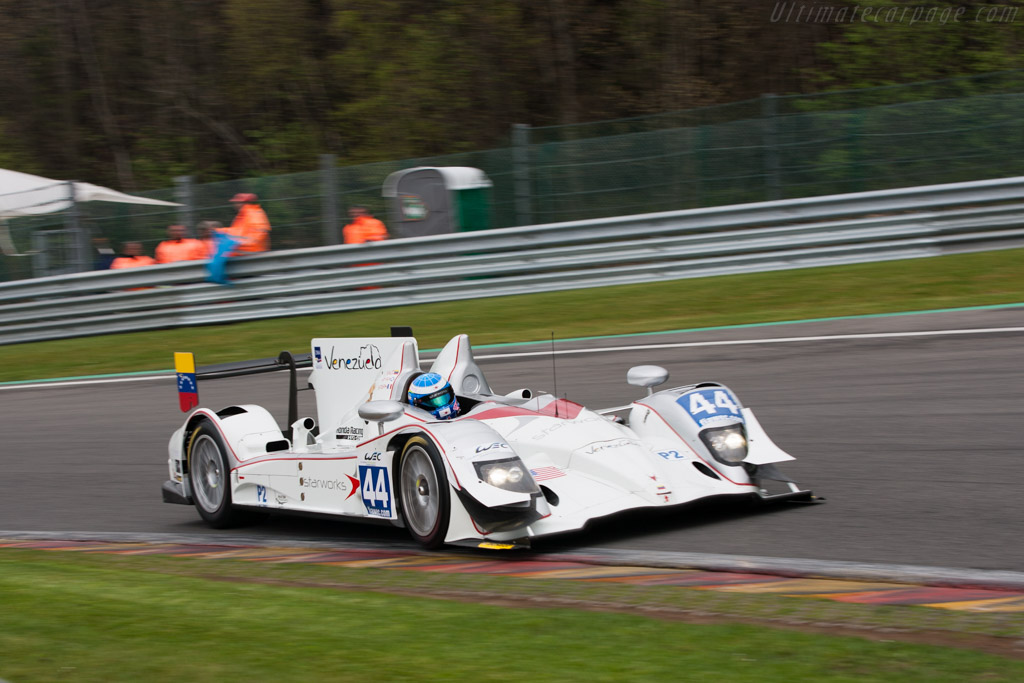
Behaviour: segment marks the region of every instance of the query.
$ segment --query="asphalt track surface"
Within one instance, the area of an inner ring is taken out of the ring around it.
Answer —
[[[534,546],[544,552],[597,548],[640,555],[663,551],[1024,571],[1024,545],[1020,541],[1024,461],[1019,434],[1024,410],[1024,306],[1001,309],[855,319],[556,343],[557,393],[593,407],[620,406],[638,395],[625,381],[626,369],[635,364],[661,364],[671,372],[670,386],[709,379],[726,383],[754,411],[776,443],[797,457],[784,471],[828,499],[826,504],[738,510],[716,503],[652,513],[633,513],[598,522],[582,532],[537,541]],[[0,529],[55,532],[119,532],[202,535],[214,543],[222,532],[206,528],[191,507],[161,504],[159,488],[166,477],[167,437],[181,422],[173,379],[0,387],[0,462]],[[231,534],[232,538],[373,542],[385,546],[408,546],[404,530],[339,521],[280,516]],[[553,390],[552,357],[546,345],[478,350],[478,359],[494,389]],[[202,383],[201,404],[215,409],[231,403],[263,403],[284,423],[287,376],[279,374]],[[314,414],[312,391],[300,394],[300,414]]]

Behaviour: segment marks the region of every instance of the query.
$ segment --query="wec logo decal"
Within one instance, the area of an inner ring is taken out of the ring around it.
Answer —
[[[335,350],[332,345],[329,356],[324,357],[323,361],[327,369],[334,370],[376,370],[382,367],[381,353],[376,345],[370,344],[360,347],[358,356],[347,358],[334,356]],[[319,346],[314,350],[319,353]]]

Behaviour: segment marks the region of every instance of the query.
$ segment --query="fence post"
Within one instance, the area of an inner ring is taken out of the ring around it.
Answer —
[[[47,249],[47,235],[41,230],[36,230],[32,232],[31,240],[33,253],[31,258],[32,264],[32,277],[36,278],[50,275],[49,266],[49,259]]]
[[[68,210],[65,216],[65,226],[72,238],[74,246],[74,256],[73,272],[85,272],[91,269],[89,232],[82,226],[76,199],[75,181],[67,181],[68,199],[70,203]]]
[[[178,210],[178,223],[185,226],[190,234],[195,234],[194,214],[195,208],[194,203],[193,180],[193,176],[179,176],[174,178],[175,186],[175,201],[181,205]]]
[[[776,95],[770,93],[760,95],[763,138],[763,157],[766,195],[765,199],[769,201],[781,199],[781,183],[779,175],[779,164],[777,132],[777,99]]]
[[[695,159],[696,169],[695,185],[696,203],[696,207],[702,207],[706,205],[707,189],[706,180],[707,174],[706,157],[705,150],[707,147],[705,130],[706,126],[699,120],[696,129]]]
[[[849,124],[847,132],[850,160],[850,167],[854,177],[840,192],[854,192],[865,191],[868,186],[865,170],[866,159],[864,154],[863,143],[864,109],[857,109],[849,113]]]
[[[513,174],[515,186],[515,203],[516,225],[532,225],[531,189],[529,160],[530,148],[530,126],[526,124],[513,124],[512,129],[513,159]]]
[[[338,231],[339,213],[337,186],[336,156],[332,154],[320,154],[320,161],[322,231],[323,246],[340,244]]]

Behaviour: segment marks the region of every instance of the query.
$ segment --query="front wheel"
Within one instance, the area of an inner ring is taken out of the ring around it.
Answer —
[[[450,507],[449,487],[444,467],[435,446],[427,440],[417,436],[408,441],[402,453],[399,473],[401,504],[405,524],[415,540],[427,548],[437,548],[443,544],[448,530]]]
[[[227,450],[222,437],[216,427],[208,421],[204,421],[196,429],[190,438],[187,453],[188,457],[189,477],[194,503],[201,517],[213,528],[227,528],[240,522],[240,513],[232,507]]]

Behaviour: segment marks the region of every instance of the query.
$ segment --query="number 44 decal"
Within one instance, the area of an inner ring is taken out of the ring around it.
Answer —
[[[361,494],[368,515],[382,517],[391,518],[391,497],[389,476],[385,467],[359,465],[359,471]]]
[[[705,420],[714,417],[740,417],[741,412],[739,406],[729,391],[722,389],[705,389],[691,392],[680,397],[676,402],[699,424],[704,424]]]
[[[689,408],[689,412],[695,415],[701,413],[705,413],[710,415],[717,414],[719,408],[727,409],[734,415],[739,415],[739,408],[726,391],[722,390],[715,390],[712,397],[707,396],[712,391],[695,392],[689,395],[690,403]]]

